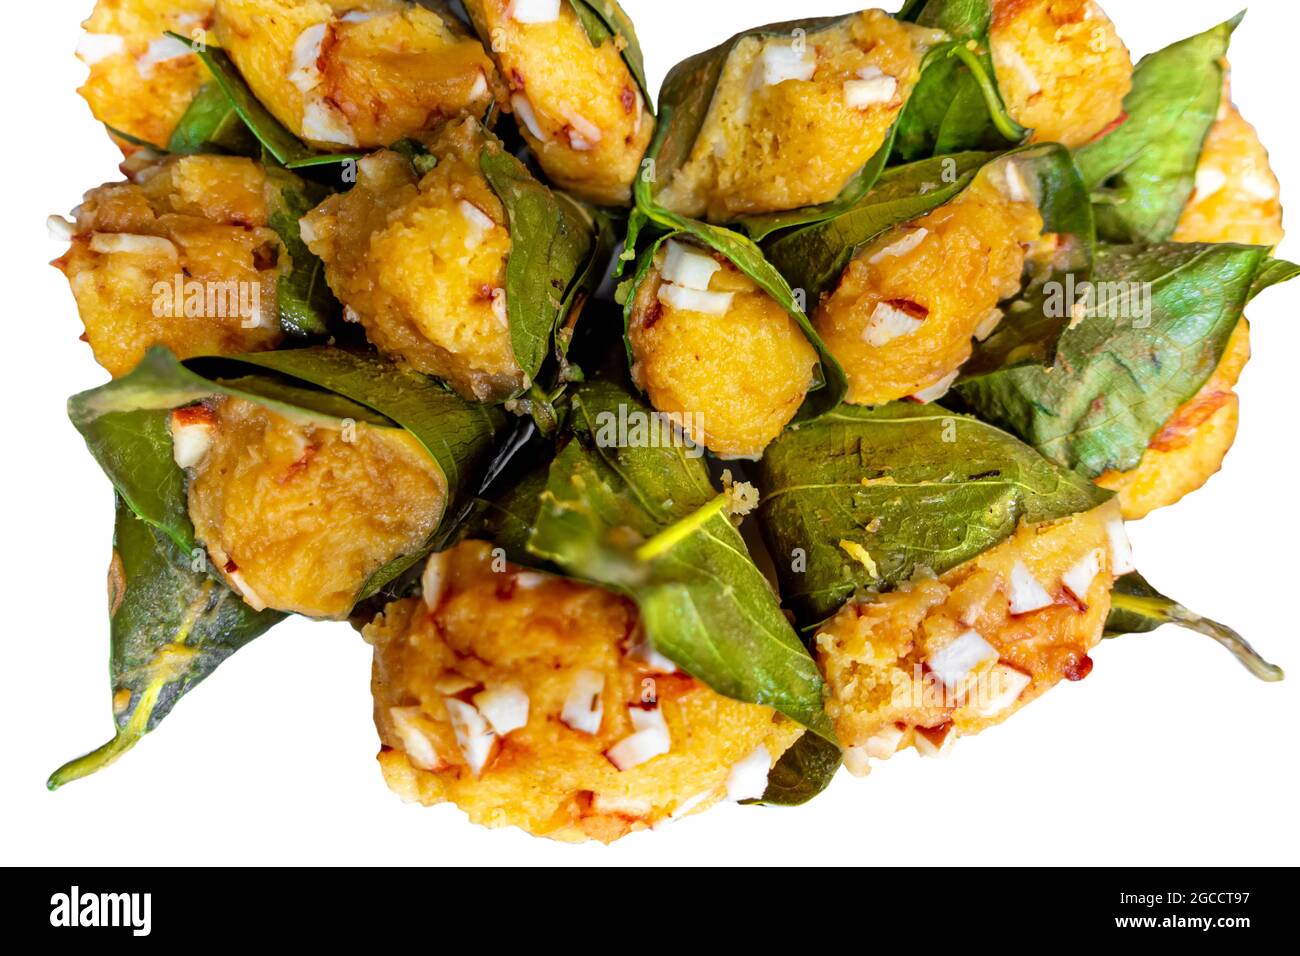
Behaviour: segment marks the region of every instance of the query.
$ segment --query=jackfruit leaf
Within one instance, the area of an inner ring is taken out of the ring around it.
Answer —
[[[591,214],[574,200],[554,192],[537,180],[518,159],[506,152],[491,134],[480,156],[480,169],[507,211],[511,236],[511,249],[506,268],[506,299],[514,357],[532,385],[549,355],[569,308],[574,304],[573,291],[591,271],[591,261],[597,252],[596,223]]]
[[[327,189],[308,182],[268,161],[264,166],[272,188],[268,224],[279,236],[291,263],[290,271],[281,275],[277,284],[277,301],[281,328],[290,335],[302,338],[328,335],[341,314],[342,307],[326,283],[324,264],[308,247],[301,235],[300,220],[329,194]]]
[[[105,122],[104,127],[111,137],[129,145],[151,150],[156,153],[162,154],[166,152],[164,148],[132,134],[128,133]]]
[[[168,36],[189,46],[203,63],[240,118],[255,137],[280,164],[290,169],[340,164],[360,158],[359,152],[321,152],[310,147],[284,127],[254,95],[224,50],[179,34],[168,32]]]
[[[642,251],[634,276],[620,287],[619,298],[623,301],[625,342],[629,363],[634,364],[630,339],[626,334],[630,327],[639,289],[651,274],[658,249],[667,240],[680,237],[688,239],[723,256],[761,288],[791,316],[817,353],[818,365],[813,374],[813,385],[793,420],[801,421],[818,416],[838,406],[847,390],[847,379],[838,361],[823,342],[786,281],[772,266],[753,242],[741,234],[659,210],[654,216],[657,223],[667,227]],[[747,370],[737,368],[737,374],[745,374]]]
[[[233,106],[231,100],[217,83],[211,82],[202,86],[173,131],[167,145],[167,152],[178,155],[187,155],[203,153],[227,153],[244,156],[255,156],[261,146]]]
[[[1020,142],[1028,132],[1009,116],[997,88],[995,71],[987,48],[993,10],[989,0],[912,0],[897,15],[898,19],[945,31],[954,41],[936,48],[927,55],[922,77],[902,116],[895,157],[902,162],[971,150],[1003,148],[1007,142]]]
[[[852,20],[857,14],[805,19],[772,24],[746,30],[713,48],[684,60],[672,68],[661,87],[659,99],[659,129],[645,157],[655,184],[653,189],[638,197],[638,206],[645,209],[658,208],[653,195],[670,183],[676,172],[687,164],[711,107],[728,58],[738,43],[748,37],[793,37],[802,30],[806,44],[815,45],[816,32],[835,28]],[[837,199],[825,204],[767,215],[757,215],[741,219],[741,225],[752,237],[761,238],[778,230],[833,214],[862,195],[873,183],[883,169],[892,148],[893,134],[892,128],[883,146],[848,184]]]
[[[690,456],[680,443],[654,440],[651,435],[668,436],[651,410],[616,385],[595,381],[574,390],[569,425],[572,436],[551,465],[528,547],[531,554],[553,563],[566,574],[626,595],[638,604],[644,629],[654,647],[696,678],[724,696],[773,708],[831,742],[836,738],[823,706],[823,682],[814,662],[782,612],[776,595],[751,559],[741,535],[722,508],[729,496],[714,489],[704,459]]]
[[[382,428],[405,428],[423,445],[446,479],[449,500],[439,530],[453,522],[477,490],[477,479],[490,458],[495,432],[503,420],[496,410],[470,405],[430,380],[375,358],[323,347],[180,363],[165,348],[153,348],[133,373],[69,400],[69,415],[116,490],[133,512],[187,553],[197,546],[189,516],[184,473],[174,462],[168,418],[172,409],[219,395],[239,397],[296,418],[306,418],[336,427],[348,420]],[[357,587],[360,600],[423,558],[436,541],[436,533],[425,548],[395,560]],[[376,410],[381,403],[389,414]]]
[[[923,59],[921,76],[899,119],[892,159],[906,163],[929,157],[973,150],[1000,150],[1024,140],[1029,132],[1008,114],[997,87],[992,60],[985,47],[970,48],[968,40],[956,40],[931,48]]]
[[[796,806],[809,802],[828,787],[842,763],[842,752],[838,746],[814,734],[804,734],[780,757],[769,773],[767,787],[760,802],[765,805]]]
[[[1258,679],[1269,682],[1281,681],[1284,677],[1283,669],[1266,661],[1238,632],[1227,626],[1203,617],[1157,591],[1139,574],[1135,572],[1117,579],[1112,592],[1112,607],[1106,623],[1105,636],[1111,638],[1152,632],[1165,624],[1174,624],[1209,637],[1233,654],[1244,667]]]
[[[117,760],[163,720],[181,698],[214,672],[227,658],[278,623],[285,615],[272,611],[256,612],[207,570],[196,570],[192,554],[139,518],[119,497],[117,501],[113,554],[109,572],[110,672],[115,730],[113,739],[95,750],[58,768],[47,781],[51,790],[101,770]]]
[[[954,37],[965,39],[987,37],[992,20],[993,11],[990,0],[909,0],[896,15],[896,19],[943,30]]]
[[[959,398],[976,414],[1016,434],[1050,460],[1092,479],[1108,470],[1127,471],[1136,467],[1151,440],[1182,404],[1192,397],[1212,375],[1250,298],[1268,286],[1300,274],[1300,267],[1269,258],[1266,248],[1224,244],[1159,244],[1147,246],[1098,246],[1091,285],[1075,293],[1089,314],[1061,337],[1055,368],[1016,367],[994,372],[958,385]],[[1059,307],[1070,312],[1071,303],[1063,302]]]
[[[815,422],[788,431],[771,444],[755,469],[760,491],[759,521],[776,566],[783,598],[803,629],[815,626],[834,614],[856,591],[892,589],[923,569],[939,574],[973,558],[1008,538],[1021,523],[1058,519],[1098,507],[1112,496],[1079,476],[1055,466],[1015,438],[986,423],[933,406],[897,403],[874,409],[845,406]]]
[[[1122,122],[1096,140],[1076,150],[1076,160],[1097,205],[1098,233],[1104,240],[1117,243],[1158,242],[1170,239],[1194,190],[1195,173],[1205,141],[1218,112],[1224,85],[1224,62],[1232,33],[1243,15],[1142,58],[1134,71],[1132,88],[1124,101]]]
[[[623,45],[620,51],[622,57],[641,92],[647,109],[651,108],[652,98],[646,75],[643,53],[632,20],[615,0],[568,0],[593,47],[599,47],[613,37],[621,38]]]

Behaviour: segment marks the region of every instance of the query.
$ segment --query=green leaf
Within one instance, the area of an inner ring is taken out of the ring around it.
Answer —
[[[975,150],[1001,150],[1008,144],[1022,142],[1029,132],[1008,115],[997,87],[991,58],[986,49],[971,50],[967,40],[960,39],[932,48],[923,60],[921,77],[899,119],[894,151],[898,159],[908,162],[932,156]]]
[[[173,460],[168,419],[170,410],[215,395],[236,396],[297,417],[307,416],[334,425],[346,418],[380,427],[404,427],[424,446],[446,479],[449,500],[439,528],[424,549],[398,559],[358,588],[363,598],[424,557],[442,532],[459,518],[490,459],[494,437],[503,419],[496,410],[470,405],[428,379],[372,356],[321,347],[179,363],[165,348],[153,348],[133,373],[69,400],[69,416],[117,491],[133,512],[188,553],[195,545],[183,473]],[[248,374],[250,369],[277,372],[298,382]],[[226,371],[235,377],[216,377]]]
[[[1242,665],[1260,680],[1271,682],[1281,681],[1284,677],[1283,669],[1266,661],[1239,633],[1223,624],[1204,618],[1155,590],[1140,574],[1133,573],[1117,579],[1112,594],[1112,608],[1106,624],[1106,638],[1151,632],[1165,624],[1174,624],[1210,637],[1234,655]]]
[[[756,471],[761,493],[760,522],[775,561],[783,598],[805,628],[825,620],[859,589],[890,589],[908,580],[921,568],[940,574],[975,557],[1009,537],[1021,523],[1052,520],[1093,509],[1109,499],[1111,495],[1071,472],[1055,467],[1019,441],[988,424],[935,407],[898,403],[874,409],[845,406],[817,421],[786,432],[769,446]],[[865,549],[872,567],[847,553],[841,541]]]
[[[767,787],[760,802],[765,805],[796,806],[809,802],[828,787],[842,763],[842,754],[839,747],[814,734],[804,734],[780,758],[769,774]]]
[[[655,648],[725,697],[771,707],[832,742],[835,734],[823,707],[823,682],[815,664],[783,614],[775,594],[749,556],[742,537],[722,510],[727,497],[713,489],[704,459],[689,456],[679,443],[664,448],[617,432],[616,422],[658,423],[651,411],[616,385],[600,382],[582,386],[573,395],[570,425],[574,435],[553,462],[528,548],[534,555],[554,563],[567,574],[626,594],[638,604],[646,633]]]
[[[1124,102],[1124,120],[1113,131],[1075,151],[1077,162],[1098,204],[1098,230],[1103,239],[1119,243],[1156,242],[1170,239],[1194,190],[1195,173],[1206,137],[1215,120],[1223,91],[1223,64],[1232,34],[1242,14],[1225,23],[1145,57],[1134,70],[1132,88]]]
[[[643,53],[632,20],[615,0],[569,0],[592,45],[597,48],[613,36],[621,37],[625,44],[621,52],[622,57],[634,79],[640,88],[648,106],[653,101],[645,70]]]
[[[1103,246],[1098,249],[1092,284],[1081,290],[1061,289],[1054,309],[1070,312],[1079,292],[1092,291],[1093,313],[1062,336],[1055,368],[1018,367],[988,374],[957,387],[962,400],[980,416],[1014,432],[1052,461],[1092,478],[1108,470],[1127,471],[1137,466],[1150,441],[1177,409],[1199,390],[1215,369],[1250,297],[1269,284],[1295,276],[1298,267],[1269,261],[1265,248],[1234,245],[1165,244],[1149,246]]]
[[[132,145],[142,148],[146,148],[161,154],[167,152],[164,148],[105,123],[104,127],[112,136]]]
[[[287,130],[253,94],[226,53],[221,49],[169,31],[167,35],[189,46],[209,70],[215,82],[249,130],[280,164],[291,169],[320,165],[338,164],[359,158],[360,153],[325,153],[312,149]]]
[[[531,385],[537,378],[566,316],[566,303],[572,307],[574,290],[590,273],[597,244],[595,219],[576,202],[547,188],[493,138],[480,155],[480,169],[505,207],[509,221],[512,248],[507,265],[507,304],[514,355]]]
[[[291,263],[291,271],[281,276],[277,284],[277,298],[281,328],[288,334],[300,337],[328,335],[342,308],[326,283],[324,264],[308,247],[301,237],[300,220],[326,197],[328,191],[268,162],[265,167],[273,197],[270,206],[269,225],[279,236]]]
[[[943,30],[953,36],[962,39],[987,37],[992,20],[993,11],[990,0],[910,0],[896,15],[897,19]]]
[[[212,673],[230,656],[285,617],[273,611],[256,612],[206,570],[193,570],[194,557],[140,519],[118,497],[113,560],[110,571],[111,677],[114,700],[115,737],[108,743],[56,770],[47,783],[51,790],[107,767],[158,726],[181,698]],[[119,704],[119,695],[129,695],[129,701]]]
[[[257,141],[232,105],[231,100],[216,82],[203,84],[173,131],[167,146],[168,153],[180,155],[217,152],[248,156],[255,156],[259,147]]]

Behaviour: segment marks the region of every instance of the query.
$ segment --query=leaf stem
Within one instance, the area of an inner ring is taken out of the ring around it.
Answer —
[[[965,43],[957,42],[946,55],[958,57],[970,71],[977,83],[983,96],[990,118],[998,132],[1008,141],[1018,142],[1024,138],[1028,130],[1012,119],[1005,111],[1005,107],[995,86],[985,70],[984,65],[976,54],[967,47]]]
[[[56,770],[47,781],[47,788],[53,791],[72,781],[88,776],[110,765],[135,746],[145,733],[160,693],[167,681],[165,677],[159,677],[148,685],[126,725],[118,729],[113,739],[95,750],[65,764]]]
[[[635,552],[635,557],[642,561],[651,561],[665,553],[699,529],[715,516],[723,513],[732,500],[730,492],[723,492],[684,518],[669,526],[640,545]]]
[[[1209,637],[1233,654],[1244,667],[1261,681],[1276,682],[1284,679],[1283,669],[1263,658],[1241,634],[1224,624],[1202,617],[1171,599],[1155,596],[1123,593],[1117,590],[1112,594],[1112,609],[1149,618],[1158,622],[1175,624]]]

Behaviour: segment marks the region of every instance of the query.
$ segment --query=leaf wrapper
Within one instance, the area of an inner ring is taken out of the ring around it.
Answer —
[[[1118,579],[1112,593],[1112,608],[1106,624],[1106,637],[1111,638],[1152,632],[1165,624],[1174,624],[1209,637],[1233,654],[1244,667],[1259,679],[1268,682],[1280,681],[1285,677],[1281,668],[1266,661],[1238,632],[1227,626],[1203,617],[1157,591],[1139,574],[1135,572]]]
[[[838,747],[814,734],[804,734],[782,756],[769,773],[768,785],[760,802],[766,805],[783,806],[798,806],[809,802],[829,786],[842,762],[842,753]]]
[[[1076,151],[1076,159],[1097,204],[1098,233],[1104,240],[1117,243],[1160,242],[1170,239],[1194,190],[1195,174],[1204,143],[1215,120],[1223,92],[1225,59],[1232,32],[1242,15],[1143,58],[1134,70],[1132,88],[1124,102],[1124,119],[1116,128]]]
[[[563,355],[563,347],[558,345],[561,328],[577,304],[577,296],[592,285],[592,277],[610,246],[605,223],[595,212],[561,193],[554,192],[535,178],[519,160],[505,151],[494,137],[480,155],[480,169],[507,211],[512,245],[506,273],[507,304],[513,352],[531,387],[554,349]]]
[[[812,659],[782,613],[776,596],[750,557],[740,533],[726,516],[703,459],[688,457],[682,446],[617,445],[617,421],[657,422],[651,410],[611,383],[593,382],[574,391],[569,427],[574,435],[549,466],[526,550],[571,576],[625,594],[638,604],[645,630],[655,649],[725,697],[772,707],[831,742],[835,735],[823,707],[823,682]],[[656,545],[651,556],[642,550],[648,541]],[[507,510],[516,515],[523,505],[513,504]],[[517,529],[526,521],[511,517]]]
[[[349,418],[380,427],[405,428],[425,447],[447,482],[448,498],[439,533],[455,520],[477,489],[476,482],[490,459],[494,438],[503,421],[496,410],[470,405],[425,377],[406,372],[376,357],[323,347],[179,363],[165,348],[154,348],[132,374],[69,400],[69,415],[123,500],[134,513],[188,554],[196,545],[186,497],[184,475],[173,459],[168,417],[172,409],[216,395],[234,395],[289,414],[322,418],[334,423]],[[437,532],[422,551],[396,559],[359,587],[359,601],[422,559],[437,541]],[[254,373],[258,370],[283,375],[314,388]],[[240,377],[215,380],[219,374],[228,372]]]
[[[1020,143],[1029,132],[1008,115],[996,83],[996,75],[988,49],[988,35],[992,18],[992,6],[989,0],[924,0],[906,5],[897,18],[945,31],[954,40],[929,51],[920,81],[900,119],[894,151],[895,159],[905,162],[972,150],[1003,150],[1008,143]]]
[[[47,783],[52,790],[107,767],[159,725],[177,703],[231,655],[281,621],[285,615],[272,611],[256,612],[207,571],[193,571],[192,556],[138,517],[117,497],[113,558],[109,577],[111,636],[110,674],[114,700],[115,736],[110,742],[56,770]]]
[[[253,94],[224,50],[169,31],[168,36],[188,45],[208,69],[216,85],[226,97],[231,107],[257,140],[280,164],[290,169],[339,164],[359,158],[361,154],[354,152],[332,153],[317,151],[306,145],[281,124]],[[205,128],[187,115],[181,125],[187,128],[186,137],[191,138],[194,132]],[[196,122],[192,129],[187,123],[191,118]],[[217,108],[206,104],[209,109]]]
[[[178,155],[188,155],[202,153],[229,153],[245,156],[254,156],[260,149],[260,144],[235,109],[231,100],[217,82],[209,82],[202,86],[174,130],[167,144],[166,151]]]
[[[1266,287],[1300,274],[1300,267],[1270,258],[1265,248],[1233,245],[1165,244],[1146,246],[1099,246],[1093,276],[1091,314],[1061,337],[1054,369],[1029,367],[1007,368],[958,385],[959,396],[974,412],[1021,437],[1049,459],[1093,479],[1107,470],[1127,471],[1137,467],[1149,443],[1179,407],[1201,388],[1218,364],[1248,301]],[[1068,313],[1073,306],[1065,301],[1061,307]]]
[[[653,101],[646,75],[643,52],[632,20],[615,0],[568,0],[592,45],[598,47],[612,37],[620,38],[622,44],[621,55],[640,90],[648,107]]]
[[[846,406],[815,422],[789,431],[770,446],[756,470],[762,498],[758,517],[776,564],[782,595],[801,626],[809,629],[831,616],[857,591],[892,589],[922,570],[940,574],[975,557],[1009,537],[1022,522],[1034,523],[1062,518],[1098,507],[1112,496],[1081,477],[1052,465],[1018,440],[988,424],[935,407],[898,403],[874,409]],[[840,542],[856,545],[869,556],[871,566],[849,555]]]

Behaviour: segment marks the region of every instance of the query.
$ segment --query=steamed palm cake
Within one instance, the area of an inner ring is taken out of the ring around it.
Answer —
[[[1131,87],[1132,61],[1112,22],[1093,0],[994,0],[990,45],[998,86],[1010,116],[1033,131],[1033,142],[1059,142],[1070,147],[1081,147],[1123,116],[1123,101]]]
[[[896,21],[881,10],[868,10],[849,18],[845,23],[805,35],[758,35],[742,38],[730,52],[703,125],[687,161],[656,198],[664,206],[683,215],[725,222],[744,215],[792,209],[833,200],[880,148],[916,82],[924,54],[943,34]]]
[[[68,277],[94,358],[116,378],[132,370],[152,345],[164,345],[180,358],[273,349],[282,341],[276,297],[278,278],[291,267],[278,234],[268,226],[270,183],[262,167],[248,159],[214,156],[174,157],[138,170],[133,181],[105,185],[88,192],[71,225],[53,219],[51,223],[71,235],[71,250],[54,264]]]
[[[827,707],[846,752],[845,763],[856,774],[867,772],[869,758],[884,759],[911,745],[929,757],[944,751],[956,737],[976,733],[1003,720],[1061,680],[1081,680],[1092,668],[1089,652],[1102,639],[1114,578],[1131,570],[1131,555],[1117,506],[1112,502],[1098,509],[1060,521],[1023,526],[1007,541],[939,577],[920,575],[900,589],[864,602],[850,602],[815,635],[815,653],[831,692]]]
[[[320,150],[382,147],[435,127],[439,121],[465,114],[483,115],[494,100],[497,71],[479,43],[442,6],[394,0],[216,0],[215,28],[218,39],[259,101],[294,134]]]
[[[1219,366],[1198,392],[1182,405],[1152,440],[1138,467],[1128,472],[1108,472],[1097,479],[1101,486],[1116,490],[1127,518],[1136,519],[1176,502],[1204,485],[1221,467],[1236,438],[1239,421],[1239,399],[1234,389],[1250,356],[1249,327],[1244,317],[1234,332]],[[1279,185],[1259,136],[1233,104],[1226,78],[1218,115],[1208,135],[1197,166],[1194,192],[1173,235],[1174,242],[1224,242],[1270,246],[1280,243],[1284,235]]]
[[[941,396],[972,352],[974,338],[990,335],[1002,317],[997,304],[1019,291],[1028,246],[1040,238],[1043,225],[1026,173],[1011,159],[987,168],[957,198],[918,219],[892,229],[857,253],[843,272],[838,286],[814,311],[811,321],[827,346],[843,365],[849,380],[848,402],[874,406],[909,396],[925,402]]]
[[[631,195],[631,186],[655,127],[639,86],[621,55],[625,40],[612,35],[594,47],[568,0],[536,0],[519,4],[516,0],[468,0],[466,7],[482,36],[490,37],[490,47],[510,92],[508,103],[522,133],[548,177],[560,187],[597,204],[627,204]]]
[[[377,348],[421,372],[443,378],[467,399],[485,401],[505,398],[527,384],[513,353],[504,282],[512,242],[505,208],[480,171],[479,160],[488,140],[475,120],[465,120],[445,128],[429,146],[438,164],[421,178],[406,157],[386,150],[359,161],[356,187],[325,201],[302,220],[303,238],[325,264],[328,284]]]
[[[628,331],[634,360],[633,381],[648,394],[654,407],[683,426],[694,439],[722,457],[757,457],[794,417],[812,384],[817,354],[798,325],[785,309],[726,259],[677,239],[666,242],[657,253],[654,266],[638,288]]]
[[[213,567],[254,609],[270,608],[328,620],[346,617],[368,579],[390,561],[422,549],[440,522],[446,503],[446,479],[418,441],[403,429],[285,414],[240,398],[218,398],[207,404],[177,410],[170,421],[177,461],[188,469],[188,506],[197,541],[205,546]]]
[[[496,562],[490,543],[471,541],[434,558],[424,576],[425,596],[391,603],[363,632],[375,649],[373,683],[376,721],[383,746],[379,759],[387,784],[407,801],[456,804],[477,824],[519,827],[532,834],[567,841],[612,840],[707,807],[723,799],[761,796],[770,767],[802,731],[767,708],[736,702],[715,693],[648,649],[640,635],[635,606],[602,589]]]
[[[98,0],[89,18],[83,24],[85,32],[78,45],[78,56],[89,68],[89,76],[79,91],[97,120],[125,135],[162,148],[166,146],[174,129],[190,105],[200,86],[210,79],[206,69],[185,43],[165,36],[168,31],[190,38],[207,39],[215,0]],[[128,151],[136,147],[125,138],[115,137]]]

